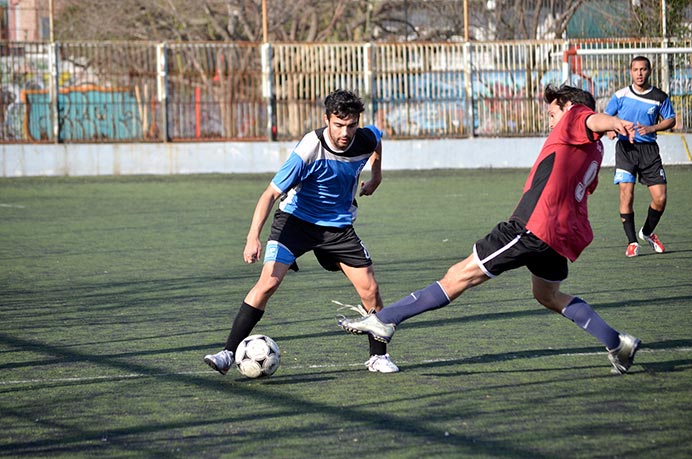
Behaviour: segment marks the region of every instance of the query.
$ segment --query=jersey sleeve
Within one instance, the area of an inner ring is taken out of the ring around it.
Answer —
[[[665,120],[676,117],[676,115],[670,99],[669,97],[666,97],[662,103],[660,109],[659,113],[662,119]]]
[[[383,132],[373,125],[367,125],[363,128],[370,130],[375,137],[375,145],[379,144],[383,136]]]
[[[305,164],[302,158],[294,151],[293,151],[274,176],[271,182],[272,186],[279,192],[284,193],[288,191],[301,181],[303,176],[303,172],[305,168]]]

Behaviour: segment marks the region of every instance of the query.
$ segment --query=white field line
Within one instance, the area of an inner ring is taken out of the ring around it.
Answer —
[[[7,381],[0,381],[0,386],[39,384],[61,383],[70,382],[85,382],[127,379],[147,378],[165,376],[188,375],[199,375],[216,373],[214,370],[209,369],[198,371],[189,371],[166,373],[136,373],[83,377],[75,377],[36,379],[15,380]],[[365,363],[345,363],[343,364],[303,365],[291,365],[283,364],[282,366],[290,370],[311,369],[332,369],[337,368],[363,366]],[[643,349],[638,352],[638,356],[643,353],[648,354],[667,352],[687,353],[692,352],[692,348],[686,348],[661,349],[657,350],[649,349]],[[605,352],[587,352],[585,353],[572,353],[558,354],[561,356],[588,356],[605,355]],[[418,364],[442,363],[455,361],[459,359],[429,359],[421,360]],[[403,360],[395,360],[396,363],[403,364],[415,364],[415,362]],[[534,357],[551,357],[544,355],[537,355]]]

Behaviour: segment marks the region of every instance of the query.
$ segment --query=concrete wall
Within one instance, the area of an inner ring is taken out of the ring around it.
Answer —
[[[275,172],[290,153],[296,142],[221,142],[217,143],[119,144],[50,144],[46,145],[28,144],[14,145],[0,144],[0,177],[47,176],[76,176],[217,173],[252,173]],[[384,140],[383,170],[409,169],[456,168],[527,168],[531,166],[545,138],[474,138],[469,139],[413,140]],[[692,164],[689,148],[692,144],[692,134],[665,134],[658,137],[664,164]],[[614,166],[614,142],[604,139],[606,151],[603,166]]]

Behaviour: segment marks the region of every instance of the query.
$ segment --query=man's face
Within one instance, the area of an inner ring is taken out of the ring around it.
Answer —
[[[568,101],[564,106],[562,110],[559,106],[557,100],[555,100],[550,103],[548,110],[549,116],[549,127],[551,131],[557,124],[565,113],[572,105],[572,103]]]
[[[641,61],[637,60],[632,62],[630,71],[632,80],[635,86],[642,87],[647,87],[651,73],[651,70],[648,65],[646,61]]]
[[[327,124],[327,132],[330,140],[334,146],[342,150],[347,148],[351,143],[358,127],[359,119],[359,115],[341,118],[334,114],[330,114],[329,116],[325,115],[325,120]]]

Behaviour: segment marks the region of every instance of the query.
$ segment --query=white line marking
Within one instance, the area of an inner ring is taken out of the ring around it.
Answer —
[[[134,373],[115,375],[109,375],[85,377],[52,378],[44,379],[30,379],[22,380],[0,381],[0,386],[35,384],[49,384],[54,383],[77,382],[106,381],[110,380],[127,379],[147,378],[164,376],[213,374],[217,372],[209,368],[208,370],[175,372],[173,373]],[[323,369],[364,366],[364,363],[347,363],[343,364],[309,365],[282,365],[290,370],[311,369]],[[670,349],[642,349],[636,355],[669,352],[687,353],[692,352],[692,348],[674,348]],[[559,354],[561,356],[590,356],[605,355],[607,351],[597,352],[571,353]],[[441,363],[458,361],[458,358],[450,359],[439,358],[441,359],[426,359],[419,362],[420,364]],[[397,360],[396,362],[402,364],[414,364],[414,362],[403,360]],[[552,357],[549,355],[537,355],[534,357]],[[465,360],[473,360],[473,357],[469,357]]]

